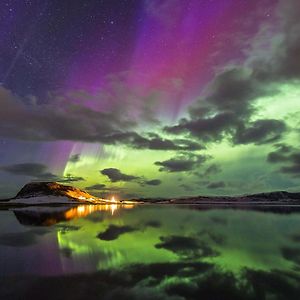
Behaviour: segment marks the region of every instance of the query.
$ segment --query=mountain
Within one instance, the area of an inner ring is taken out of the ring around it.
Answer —
[[[32,182],[27,184],[19,191],[15,197],[6,201],[0,202],[4,205],[18,205],[23,204],[27,205],[48,204],[74,204],[78,203],[89,204],[105,204],[113,202],[110,200],[95,197],[84,191],[77,188],[71,186],[65,185],[55,182]]]
[[[88,193],[75,187],[66,185],[60,184],[56,182],[33,182],[25,185],[18,193],[14,198],[15,199],[23,198],[27,198],[43,196],[58,196],[67,197],[74,200],[95,200],[96,198]]]

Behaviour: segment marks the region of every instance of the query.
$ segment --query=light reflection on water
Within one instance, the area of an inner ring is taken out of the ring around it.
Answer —
[[[249,290],[249,300],[259,284],[263,286],[265,281],[274,288],[273,281],[284,285],[291,300],[300,287],[300,213],[284,214],[243,210],[221,209],[199,210],[176,206],[133,206],[105,205],[87,206],[83,205],[76,207],[39,208],[32,211],[28,208],[14,211],[0,211],[0,215],[3,225],[0,229],[0,276],[19,274],[58,275],[62,274],[69,275],[76,273],[100,274],[114,270],[115,274],[126,274],[132,278],[138,274],[142,277],[130,283],[134,289],[143,282],[147,289],[152,288],[151,282],[155,279],[160,293],[167,297],[171,286],[183,285],[198,290],[211,275],[216,281],[215,291],[226,281],[231,291],[245,285]],[[264,287],[266,293],[272,287]],[[196,286],[190,286],[190,281],[194,282]],[[260,283],[256,282],[257,278],[262,278]],[[258,296],[253,294],[254,300]]]

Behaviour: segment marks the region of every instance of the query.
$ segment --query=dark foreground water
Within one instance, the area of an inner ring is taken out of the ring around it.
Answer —
[[[229,209],[204,209],[200,207],[174,206],[149,206],[136,207],[100,206],[81,206],[74,208],[27,208],[10,211],[0,210],[0,299],[156,299],[300,299],[300,213],[293,210],[260,211]]]

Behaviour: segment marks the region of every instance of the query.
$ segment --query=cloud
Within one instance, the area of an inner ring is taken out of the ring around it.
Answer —
[[[180,134],[189,133],[192,137],[197,138],[203,141],[215,141],[223,139],[223,132],[226,130],[231,128],[232,124],[236,122],[234,114],[230,113],[220,113],[212,117],[200,118],[186,120],[188,119],[182,119],[178,125],[171,126],[165,127],[165,131],[169,133],[176,134]]]
[[[164,172],[162,171],[169,172],[180,172],[189,171],[193,170],[205,162],[208,158],[207,156],[203,155],[182,154],[176,157],[163,161],[158,161],[154,163],[155,165],[160,166],[159,171]]]
[[[111,182],[117,182],[121,181],[128,182],[136,180],[140,178],[140,177],[129,175],[122,173],[119,169],[113,168],[108,168],[101,170],[100,173],[106,176],[110,179]]]
[[[206,116],[197,117],[192,108],[190,114],[190,119],[182,119],[177,125],[164,127],[165,131],[172,134],[187,134],[191,137],[206,142],[213,142],[220,141],[225,137],[230,138],[234,144],[247,144],[251,143],[260,144],[269,143],[281,138],[282,135],[287,129],[284,121],[273,119],[262,119],[251,122],[249,120],[255,110],[251,107],[250,96],[240,92],[236,95],[231,96],[236,98],[230,98],[231,90],[227,95],[225,90],[229,86],[224,86],[224,88],[220,88],[220,93],[225,93],[221,95],[216,95],[217,91],[215,91],[213,96],[208,97],[203,100],[214,106]],[[227,71],[221,76],[225,76]],[[236,88],[239,89],[238,82]],[[223,100],[215,101],[220,98]],[[218,80],[217,76],[214,80]],[[229,74],[229,79],[232,79]],[[197,106],[195,109],[198,110]]]
[[[209,176],[214,175],[220,173],[222,170],[220,166],[218,164],[214,163],[206,167],[206,169],[202,172],[195,172],[195,176],[196,175],[200,177],[211,177]]]
[[[21,164],[17,164],[2,166],[0,166],[0,171],[3,170],[1,171],[7,172],[14,175],[22,176],[26,176],[33,177],[37,180],[44,181],[49,181],[70,182],[81,181],[86,180],[82,177],[79,177],[68,174],[66,176],[62,177],[48,172],[48,168],[46,165],[38,163],[19,163]]]
[[[162,181],[158,179],[155,179],[151,180],[147,180],[143,182],[147,185],[154,186],[160,185],[162,182]]]
[[[275,151],[269,153],[267,157],[267,161],[271,163],[275,163],[288,161],[289,159],[290,158],[286,155],[290,154],[293,149],[293,147],[287,145],[282,143],[278,143],[280,144],[273,145],[277,148]]]
[[[203,145],[188,139],[172,139],[163,138],[154,133],[139,134],[136,130],[143,123],[153,123],[155,102],[159,99],[160,95],[159,91],[148,91],[146,96],[136,91],[132,91],[126,84],[122,74],[118,77],[114,76],[109,77],[107,88],[97,95],[92,95],[85,91],[74,91],[65,95],[50,95],[51,99],[45,104],[30,103],[24,99],[19,98],[10,91],[0,85],[0,104],[2,108],[0,112],[0,137],[34,141],[55,141],[64,140],[88,142],[97,142],[105,144],[124,144],[130,147],[138,149],[165,150],[184,150],[191,151],[203,149]],[[104,103],[109,102],[110,111],[100,110],[93,107],[99,107],[99,100]],[[77,162],[80,157],[76,154],[70,158],[70,162]],[[87,99],[94,105],[86,106]]]
[[[163,139],[156,134],[152,134],[152,138],[146,138],[139,135],[136,135],[130,142],[131,147],[139,149],[163,150],[177,150],[188,151],[201,150],[205,148],[204,146],[194,141],[189,140],[185,139],[177,139],[173,140],[167,139]]]
[[[161,185],[162,181],[158,179],[149,179],[151,180],[146,179],[142,176],[135,176],[122,173],[120,169],[114,168],[107,168],[102,170],[99,172],[109,178],[111,182],[130,182],[134,181],[140,185],[143,186],[147,185],[150,186],[156,186]],[[102,190],[105,188],[101,188]],[[91,188],[94,186],[90,187]]]
[[[166,139],[161,137],[155,133],[147,133],[144,137],[136,132],[131,131],[129,132],[118,132],[111,134],[107,134],[102,141],[103,143],[112,144],[121,143],[126,145],[129,147],[137,149],[164,150],[172,150],[193,151],[205,149],[203,145],[195,141],[187,139]]]
[[[96,184],[94,185],[85,187],[86,190],[101,190],[99,191],[106,189],[106,185],[104,184]]]
[[[149,133],[144,136],[132,130],[133,128],[137,127],[137,123],[125,110],[116,109],[109,112],[98,111],[77,103],[73,103],[63,98],[59,99],[54,98],[49,105],[26,105],[9,91],[0,86],[0,104],[2,108],[0,112],[0,136],[7,138],[11,138],[23,140],[42,141],[48,141],[67,140],[89,142],[98,142],[106,144],[123,144],[136,149],[167,150],[184,150],[191,151],[204,149],[204,146],[195,141],[184,139],[176,139],[172,140],[160,137],[157,133]],[[74,154],[68,161],[75,163],[80,160],[80,154]]]
[[[9,165],[0,167],[0,170],[16,175],[22,175],[36,177],[46,174],[47,168],[45,165],[37,163],[21,163],[19,164]]]
[[[236,144],[246,144],[250,143],[261,144],[270,143],[275,141],[281,138],[282,134],[287,130],[286,126],[284,122],[280,120],[270,119],[266,119],[264,120],[260,120],[250,123],[248,129],[243,126],[239,127],[236,132],[235,141]]]
[[[81,181],[85,181],[85,179],[83,177],[79,176],[74,176],[71,174],[67,174],[66,176],[62,177],[59,176],[53,175],[57,177],[55,178],[54,176],[53,180],[55,181],[68,183],[73,182]],[[40,177],[38,178],[42,179],[42,177]]]
[[[73,103],[64,99],[53,99],[51,104],[39,105],[25,105],[10,92],[2,87],[0,87],[0,104],[2,108],[0,112],[0,136],[8,138],[12,138],[24,140],[43,141],[68,140],[91,142],[100,142],[105,141],[106,137],[114,133],[119,133],[133,126],[136,123],[123,114],[111,113],[94,110],[79,104]]]
[[[207,167],[204,173],[204,176],[208,176],[216,174],[221,172],[222,170],[220,166],[216,164],[211,164],[211,165]]]
[[[219,181],[217,182],[213,182],[208,184],[207,187],[207,188],[211,189],[215,189],[224,188],[226,186],[224,182],[223,181]]]
[[[281,167],[280,171],[283,173],[292,174],[296,176],[299,176],[300,174],[300,153],[296,153],[289,156],[289,159],[292,164],[288,166]]]
[[[109,226],[104,232],[98,234],[97,237],[102,240],[108,241],[115,240],[121,235],[131,232],[136,231],[137,229],[127,225],[122,226],[112,225],[114,224],[110,225]]]
[[[184,259],[195,259],[203,257],[215,256],[218,254],[204,242],[192,237],[180,236],[173,235],[164,237],[164,236],[160,237],[161,243],[155,245],[156,248],[160,249],[162,248],[173,252],[178,255]]]
[[[277,93],[276,85],[280,83],[293,82],[300,80],[300,63],[299,59],[300,53],[300,21],[296,13],[300,8],[299,1],[295,0],[281,1],[278,10],[280,17],[279,21],[280,25],[279,33],[267,38],[270,43],[270,50],[264,54],[261,48],[251,52],[244,64],[225,67],[222,71],[218,72],[208,87],[203,97],[191,107],[189,117],[181,120],[173,126],[164,127],[166,132],[176,134],[185,134],[192,138],[207,142],[215,142],[227,138],[234,144],[246,144],[253,143],[259,145],[279,140],[288,129],[283,120],[269,119],[260,119],[253,121],[253,117],[257,112],[255,105],[257,99],[267,95],[272,95]],[[258,34],[252,43],[258,45],[261,40],[266,41],[266,35]]]
[[[300,152],[298,151],[294,148],[285,144],[280,143],[282,144],[277,144],[275,145],[276,149],[275,151],[269,153],[267,157],[267,161],[271,163],[279,163],[279,164],[283,163],[288,164],[281,167],[279,170],[281,173],[288,174],[292,175],[296,177],[300,176]]]

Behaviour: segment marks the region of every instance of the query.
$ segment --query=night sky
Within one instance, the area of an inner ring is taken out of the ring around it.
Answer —
[[[0,197],[12,196],[24,184],[30,181],[58,181],[86,189],[93,194],[104,196],[114,194],[121,198],[146,197],[170,197],[202,194],[209,195],[231,195],[276,190],[299,191],[300,163],[300,0],[96,0],[84,1],[38,0],[34,1],[2,0],[0,7]]]

